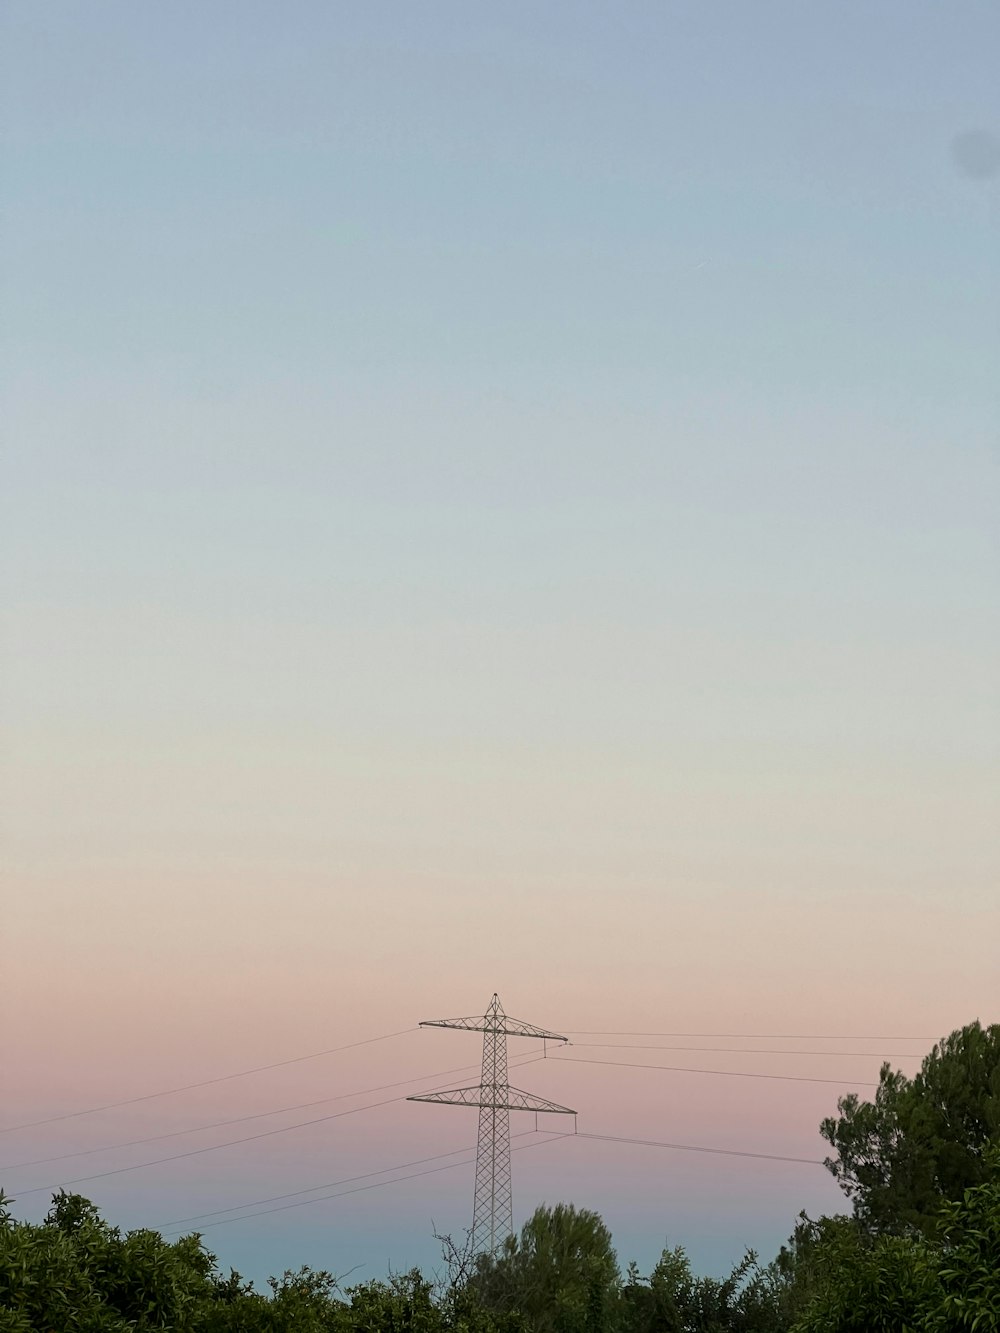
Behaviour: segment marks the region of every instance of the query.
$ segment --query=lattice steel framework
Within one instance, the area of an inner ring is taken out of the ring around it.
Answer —
[[[495,993],[485,1016],[423,1021],[419,1026],[451,1028],[484,1032],[481,1083],[477,1086],[411,1096],[407,1100],[479,1107],[474,1207],[470,1246],[472,1253],[496,1253],[513,1230],[510,1131],[509,1111],[513,1110],[576,1115],[574,1110],[508,1085],[507,1040],[509,1035],[566,1043],[568,1038],[506,1015]]]

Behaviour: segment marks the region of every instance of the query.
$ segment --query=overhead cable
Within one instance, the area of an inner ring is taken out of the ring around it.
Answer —
[[[622,1067],[659,1070],[665,1072],[681,1072],[697,1074],[760,1079],[843,1085],[858,1087],[878,1087],[877,1083],[865,1081],[767,1073],[758,1073],[747,1071],[724,1071],[622,1061],[610,1061],[558,1055],[548,1057],[552,1063],[572,1062],[611,1067]]]
[[[717,1032],[687,1032],[614,1031],[606,1030],[566,1030],[569,1036],[579,1035],[628,1036],[704,1039],[737,1039],[800,1040],[905,1041],[938,1041],[938,1037],[918,1036],[892,1036],[878,1035],[872,1036],[856,1035],[747,1033]]]
[[[327,1049],[176,1087],[28,1122],[0,1128],[0,1134],[36,1127],[121,1107],[197,1089],[267,1071],[388,1040],[415,1031],[415,1027],[405,1029],[337,1047]]]
[[[337,1192],[291,1203],[281,1203],[279,1207],[259,1208],[261,1204],[283,1201],[312,1191],[297,1191],[179,1220],[175,1223],[164,1224],[164,1229],[184,1226],[190,1222],[217,1216],[221,1213],[253,1208],[257,1211],[206,1223],[202,1230],[297,1207],[347,1196],[356,1193],[392,1185],[427,1175],[468,1165],[468,1160],[454,1162],[348,1190],[338,1190],[341,1185],[451,1156],[465,1156],[473,1151],[472,1146],[447,1154],[441,1154],[320,1186],[314,1189],[337,1189]],[[814,1166],[824,1166],[823,1160],[768,1153],[644,1139],[629,1136],[588,1133],[569,1133],[552,1131],[543,1139],[514,1148],[514,1152],[547,1145],[555,1141],[582,1139],[617,1143],[668,1150]],[[525,1131],[524,1136],[540,1131]]]
[[[273,1208],[268,1208],[233,1218],[225,1218],[215,1222],[206,1223],[205,1229],[225,1225],[276,1212],[304,1206],[357,1193],[389,1186],[430,1174],[456,1169],[470,1163],[461,1161],[430,1168],[386,1181],[380,1181],[312,1199],[300,1200],[298,1202],[281,1204]],[[512,1149],[512,1152],[522,1151],[544,1145],[555,1140],[574,1136],[555,1132],[550,1137],[535,1143],[525,1144]]]
[[[863,1052],[859,1051],[817,1050],[806,1051],[775,1048],[716,1047],[666,1045],[628,1044],[584,1041],[571,1043],[574,1048],[601,1048],[625,1051],[634,1050],[662,1050],[682,1052],[687,1051],[713,1053],[768,1054],[794,1056],[817,1056],[826,1057],[833,1056],[879,1058],[920,1058],[917,1052]]]
[[[749,1158],[809,1165],[825,1165],[821,1159],[811,1159],[743,1150],[727,1149],[650,1140],[621,1136],[580,1132],[575,1135],[567,1135],[566,1137],[596,1140],[689,1152]]]
[[[331,1189],[346,1184],[399,1170],[405,1170],[411,1167],[453,1156],[462,1156],[475,1151],[475,1144],[461,1149],[420,1158],[413,1161],[373,1171],[362,1173],[357,1176],[285,1193],[183,1218],[160,1224],[161,1229],[183,1226],[192,1222],[270,1203],[298,1197],[325,1189]],[[539,1132],[535,1130],[527,1130],[511,1137],[518,1138]]]
[[[396,1087],[424,1081],[428,1079],[449,1077],[479,1067],[474,1065],[468,1065],[430,1075],[416,1076],[386,1084],[297,1104],[149,1136],[137,1139],[21,1162],[0,1165],[0,1170],[8,1170],[112,1151],[182,1136],[215,1128],[228,1126],[358,1096],[363,1096]],[[529,1059],[519,1063],[531,1063]]]
[[[64,1188],[68,1185],[83,1183],[187,1158],[254,1141],[360,1113],[405,1100],[405,1094],[362,1106],[286,1126],[276,1128],[240,1138],[187,1151],[161,1158],[117,1168],[70,1180],[18,1191],[18,1197]],[[426,1077],[441,1077],[440,1074]]]
[[[182,1226],[230,1213],[241,1212],[246,1209],[302,1196],[326,1189],[333,1189],[343,1185],[409,1168],[429,1162],[457,1156],[465,1156],[475,1151],[475,1144],[458,1150],[432,1155],[394,1166],[364,1173],[337,1181],[323,1183],[319,1185],[213,1210],[160,1224],[158,1229],[163,1230]]]

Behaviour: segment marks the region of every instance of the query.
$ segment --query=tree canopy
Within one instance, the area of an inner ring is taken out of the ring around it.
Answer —
[[[611,1308],[620,1280],[617,1260],[609,1230],[595,1212],[560,1203],[553,1207],[541,1206],[524,1225],[519,1236],[510,1238],[500,1256],[481,1259],[471,1279],[471,1286],[485,1306],[498,1312],[517,1310],[537,1333],[567,1333],[571,1330],[599,1330],[605,1327],[607,1311]]]
[[[851,1202],[857,1222],[871,1232],[901,1234],[913,1230],[930,1232],[944,1202],[961,1200],[966,1189],[985,1183],[992,1175],[986,1150],[1000,1140],[1000,1025],[984,1027],[977,1021],[956,1031],[933,1047],[912,1080],[883,1064],[874,1102],[862,1101],[854,1093],[838,1101],[839,1116],[823,1120],[820,1131],[835,1152],[826,1162]]]
[[[868,1333],[872,1330],[908,1330],[912,1333],[958,1333],[962,1330],[1000,1330],[1000,1151],[986,1155],[993,1179],[967,1189],[960,1201],[948,1201],[939,1208],[933,1236],[884,1234],[873,1238],[855,1226],[840,1226],[813,1255],[815,1290],[794,1326],[794,1333]]]

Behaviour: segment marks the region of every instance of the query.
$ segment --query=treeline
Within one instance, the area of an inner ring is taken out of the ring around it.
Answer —
[[[975,1023],[957,1031],[934,1048],[912,1080],[884,1066],[873,1102],[847,1096],[820,1129],[831,1150],[827,1163],[850,1201],[850,1214],[811,1219],[801,1214],[790,1241],[765,1265],[751,1251],[725,1279],[696,1276],[682,1248],[667,1249],[648,1276],[631,1263],[622,1273],[609,1232],[597,1213],[567,1205],[540,1208],[498,1256],[473,1260],[445,1238],[446,1276],[430,1280],[418,1271],[344,1287],[333,1274],[304,1268],[273,1279],[264,1293],[232,1271],[224,1276],[196,1233],[172,1242],[147,1229],[121,1233],[81,1196],[59,1193],[44,1223],[18,1222],[0,1194],[0,1333],[354,1333],[812,1333],[958,1333],[1000,1333],[1000,1026]]]

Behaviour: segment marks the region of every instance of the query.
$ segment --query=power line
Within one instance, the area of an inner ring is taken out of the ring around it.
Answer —
[[[284,1211],[349,1195],[400,1183],[423,1176],[453,1169],[470,1163],[461,1161],[430,1168],[386,1181],[375,1182],[371,1184],[359,1186],[355,1188],[292,1203],[282,1204],[276,1207],[263,1209],[236,1217],[225,1218],[212,1222],[207,1222],[201,1230],[217,1227],[266,1215],[275,1212]],[[180,1234],[176,1232],[164,1234]]]
[[[10,1126],[0,1127],[0,1134],[41,1126],[197,1089],[380,1042],[404,1035],[416,1029],[408,1028],[337,1047],[331,1048],[176,1087]],[[572,1035],[725,1039],[812,1040],[932,1041],[938,1038],[909,1036],[833,1036],[825,1034],[684,1033],[593,1030],[569,1030],[568,1035]]]
[[[161,1224],[161,1229],[185,1226],[190,1223],[271,1203],[298,1197],[325,1189],[333,1189],[343,1185],[423,1164],[428,1162],[441,1160],[448,1157],[463,1156],[475,1151],[475,1144],[461,1149],[428,1156],[409,1162],[378,1170],[362,1173],[356,1176],[332,1182],[325,1182],[319,1185],[277,1195],[166,1222]]]
[[[629,1144],[688,1152],[741,1157],[764,1160],[823,1166],[824,1162],[820,1159],[810,1159],[766,1153],[655,1141],[622,1136],[608,1135],[581,1132],[575,1135],[566,1135],[565,1137],[577,1137],[587,1139]]]
[[[112,1102],[93,1107],[2,1128],[0,1134],[49,1124],[162,1097],[177,1094],[271,1070],[391,1039],[417,1030],[413,1028],[405,1029],[341,1046],[303,1055],[165,1090]]]
[[[567,1030],[567,1035],[594,1036],[630,1036],[705,1039],[737,1039],[798,1040],[905,1041],[938,1041],[938,1037],[918,1036],[892,1036],[878,1035],[874,1036],[815,1034],[796,1034],[709,1032],[697,1032],[693,1033],[671,1032],[584,1030]]]
[[[18,1191],[20,1197],[86,1182],[183,1159],[250,1142],[337,1119],[405,1100],[405,1096],[401,1095],[392,1098],[290,1125],[269,1130],[225,1142],[187,1151],[162,1158],[96,1173],[88,1176]]]
[[[197,1089],[380,1042],[404,1035],[416,1029],[408,1028],[337,1047],[331,1048],[176,1087],[10,1126],[0,1127],[0,1134],[41,1126]],[[600,1036],[660,1037],[692,1039],[726,1039],[811,1040],[934,1041],[938,1038],[923,1036],[838,1036],[826,1034],[693,1033],[595,1030],[568,1030],[568,1035]]]
[[[405,1100],[404,1096],[398,1096],[361,1107],[266,1131],[234,1140],[187,1151],[162,1158],[109,1170],[84,1177],[19,1191],[19,1197],[86,1182],[183,1159],[275,1135],[384,1106],[393,1102]]]
[[[403,1170],[432,1161],[441,1160],[448,1157],[461,1156],[475,1151],[475,1144],[458,1150],[432,1155],[394,1166],[364,1173],[338,1181],[322,1183],[316,1186],[290,1192],[186,1217],[161,1224],[162,1229],[182,1226],[192,1222],[273,1202],[277,1202],[326,1189],[332,1189],[342,1185],[399,1170]],[[538,1130],[527,1130],[511,1137],[517,1138],[536,1133]]]
[[[186,1218],[173,1223],[166,1223],[164,1227],[180,1227],[190,1222],[217,1216],[222,1213],[254,1208],[258,1211],[207,1223],[204,1229],[341,1197],[402,1182],[469,1164],[467,1160],[455,1162],[349,1190],[339,1190],[339,1186],[451,1156],[465,1156],[474,1150],[468,1147],[450,1153],[440,1154],[323,1185],[255,1201]],[[633,1145],[668,1150],[815,1166],[824,1166],[822,1159],[810,1159],[793,1156],[644,1139],[627,1136],[586,1133],[564,1133],[552,1131],[543,1139],[513,1148],[514,1152],[541,1146],[561,1139],[583,1139]],[[274,1208],[259,1208],[261,1204],[279,1202],[321,1189],[337,1189],[337,1193],[327,1194]],[[539,1131],[525,1131],[520,1137]]]
[[[877,1083],[852,1080],[751,1072],[747,1071],[723,1071],[619,1061],[608,1061],[558,1055],[549,1058],[555,1063],[573,1062],[612,1067],[622,1067],[658,1070],[666,1072],[681,1072],[747,1078],[844,1085],[859,1087],[878,1087]]]
[[[0,1170],[10,1170],[88,1155],[92,1155],[164,1140],[210,1129],[232,1125],[341,1100],[364,1095],[435,1078],[443,1078],[477,1068],[471,1064],[462,1067],[425,1076],[414,1076],[407,1079],[275,1109],[149,1136],[133,1140],[37,1159],[0,1166]],[[531,1063],[529,1059],[519,1063]]]
[[[624,1045],[619,1043],[597,1042],[573,1042],[573,1048],[600,1048],[620,1050],[658,1050],[750,1054],[768,1054],[794,1056],[832,1056],[882,1058],[919,1058],[918,1053],[912,1052],[874,1052],[818,1050],[805,1051],[773,1048],[717,1047],[636,1044]]]
[[[225,1218],[215,1222],[206,1223],[205,1229],[246,1220],[275,1212],[287,1210],[396,1184],[423,1176],[453,1169],[470,1163],[461,1161],[431,1168],[387,1181],[381,1181],[332,1194],[265,1209],[233,1218]],[[522,1151],[544,1145],[554,1140],[574,1136],[555,1133],[550,1137],[534,1143],[514,1147],[511,1152]]]

